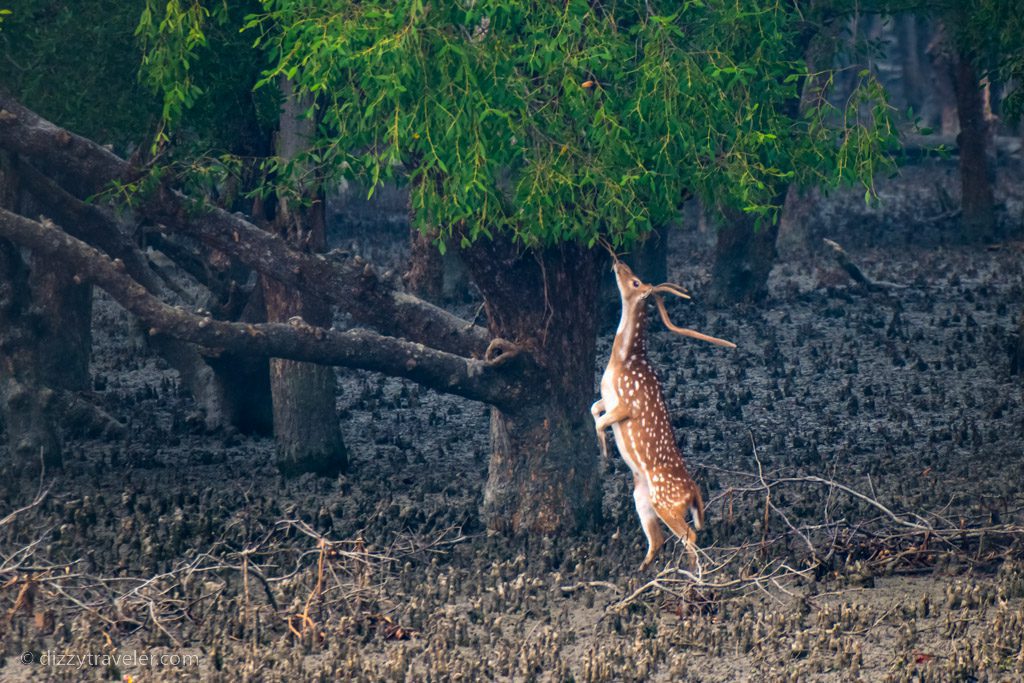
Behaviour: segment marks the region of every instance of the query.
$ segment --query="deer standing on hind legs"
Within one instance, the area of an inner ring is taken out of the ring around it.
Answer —
[[[660,292],[690,299],[684,288],[668,283],[655,286],[644,283],[612,252],[614,272],[621,298],[622,311],[610,358],[601,380],[601,399],[594,403],[591,410],[602,452],[607,458],[606,428],[611,427],[618,450],[632,472],[634,480],[634,500],[649,547],[639,570],[646,569],[665,540],[658,518],[685,544],[692,564],[696,565],[696,535],[684,518],[691,514],[694,528],[700,530],[704,521],[704,505],[699,488],[687,471],[674,437],[660,384],[647,358],[645,337],[647,300],[653,293],[663,322],[668,329],[681,335],[732,348],[735,344],[688,329],[677,327],[670,322]]]

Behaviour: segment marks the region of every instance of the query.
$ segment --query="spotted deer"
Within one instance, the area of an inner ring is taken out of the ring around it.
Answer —
[[[693,528],[700,530],[704,522],[704,505],[699,488],[687,471],[674,437],[660,383],[646,355],[646,300],[653,294],[663,322],[668,329],[681,335],[732,348],[733,343],[673,325],[669,320],[661,292],[690,299],[684,288],[668,283],[655,286],[644,283],[613,253],[613,270],[621,297],[622,311],[610,358],[601,380],[601,398],[591,408],[602,453],[607,457],[606,429],[611,427],[618,450],[633,474],[635,504],[649,547],[639,570],[646,569],[665,540],[658,518],[685,544],[692,562],[696,561],[696,535],[684,518],[688,512],[692,516]]]

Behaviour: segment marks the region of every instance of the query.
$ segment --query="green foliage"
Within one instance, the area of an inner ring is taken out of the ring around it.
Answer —
[[[957,20],[949,22],[955,27],[957,40],[973,54],[982,71],[993,81],[1002,83],[1009,88],[1003,103],[1003,114],[1009,121],[1019,121],[1024,113],[1024,29],[1024,8],[1018,0],[964,0],[956,9],[962,14],[956,15]]]
[[[157,113],[151,105],[151,101],[135,82],[140,54],[131,41],[132,30],[142,6],[142,0],[31,0],[10,4],[14,11],[6,16],[0,36],[0,57],[3,86],[30,107],[76,132],[101,142],[114,144],[122,152],[145,137]]]
[[[143,53],[138,79],[161,100],[160,124],[153,141],[153,152],[167,148],[172,130],[177,134],[177,151],[187,166],[197,169],[211,163],[217,166],[224,154],[261,157],[269,152],[271,135],[277,118],[278,98],[270,91],[253,93],[252,87],[263,65],[263,57],[237,29],[244,17],[259,6],[254,2],[218,0],[214,3],[195,0],[144,0],[135,30],[137,42]],[[212,157],[207,158],[211,148],[219,151]]]
[[[273,168],[285,183],[290,172],[360,178],[372,189],[387,178],[409,183],[415,218],[420,227],[439,227],[443,239],[471,240],[504,229],[530,245],[570,240],[592,241],[604,234],[620,245],[674,219],[685,196],[698,195],[709,205],[728,204],[773,219],[787,184],[861,182],[868,188],[894,137],[883,91],[870,74],[861,74],[861,88],[838,110],[822,92],[802,114],[798,106],[804,77],[802,19],[789,1],[626,0],[604,6],[584,1],[484,0],[427,4],[421,0],[260,0],[261,11],[246,18],[244,35],[268,66],[257,84],[272,92],[286,78],[317,120],[320,130],[304,158]],[[159,20],[152,5],[138,28],[148,52],[149,83],[164,94],[164,119],[173,125],[202,92],[193,64],[212,41],[206,33],[226,13],[210,2],[169,0]]]
[[[140,71],[141,80],[154,91],[163,94],[162,120],[166,124],[175,125],[179,123],[185,110],[191,108],[203,91],[192,81],[192,62],[196,61],[198,48],[208,45],[204,27],[211,11],[198,1],[184,5],[178,0],[167,0],[162,16],[158,22],[155,18],[160,11],[160,3],[155,0],[146,0],[135,33],[139,39],[144,54]],[[168,141],[166,130],[161,128],[156,139],[159,144]]]

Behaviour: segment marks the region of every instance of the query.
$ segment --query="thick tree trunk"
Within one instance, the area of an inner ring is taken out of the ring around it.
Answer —
[[[309,472],[332,476],[347,468],[347,452],[341,437],[336,410],[336,380],[333,368],[313,364],[273,358],[270,362],[270,381],[273,409],[274,432],[279,452],[279,468],[286,474]],[[331,308],[325,300],[313,294],[299,291],[270,277],[261,279],[268,322],[285,322],[297,317],[311,325],[327,328],[331,327]],[[279,200],[274,230],[295,248],[311,252],[324,252],[326,245],[325,212],[323,198],[318,196],[310,207],[293,206],[283,195]],[[314,121],[302,117],[305,106],[292,95],[288,82],[283,82],[285,97],[280,118],[281,123],[277,141],[277,154],[285,160],[295,159],[306,146],[308,136],[314,131]]]
[[[502,236],[492,241],[481,241],[465,251],[467,265],[475,283],[483,292],[491,334],[511,340],[531,351],[538,366],[530,376],[534,386],[518,404],[491,411],[492,454],[484,498],[483,513],[488,528],[513,533],[554,533],[578,529],[598,522],[601,512],[598,451],[588,408],[594,399],[597,273],[598,257],[596,251],[569,244],[537,251],[518,249]]]
[[[4,426],[10,460],[3,471],[16,475],[24,472],[35,473],[41,461],[46,467],[60,466],[62,460],[55,413],[55,394],[42,381],[38,354],[40,323],[32,311],[28,268],[14,246],[5,240],[0,240],[0,416]]]
[[[57,390],[83,391],[90,387],[89,367],[91,351],[92,286],[74,282],[72,275],[59,265],[42,259],[32,259],[29,265],[29,287],[40,325],[37,342],[38,378],[44,385]],[[2,154],[0,175],[5,186],[2,205],[23,215],[34,216],[48,212],[48,205],[26,186],[23,176],[33,170],[12,154]]]
[[[969,55],[959,54],[953,66],[953,80],[956,97],[960,133],[958,137],[961,186],[962,223],[967,237],[973,241],[991,241],[995,235],[995,207],[991,169],[988,157],[988,151],[991,137],[985,102],[985,90]]]
[[[309,472],[327,476],[335,475],[347,468],[347,452],[341,437],[335,405],[336,380],[333,368],[315,364],[281,359],[271,359],[269,364],[274,433],[279,453],[279,468],[288,475]],[[265,277],[263,283],[268,321],[283,322],[297,316],[309,324],[330,327],[330,308],[310,295],[300,293]]]
[[[39,309],[43,332],[40,336],[38,351],[40,380],[49,388],[83,392],[91,388],[90,367],[91,346],[92,290],[91,285],[75,283],[72,275],[58,264],[34,259],[31,266],[30,286],[35,304]]]
[[[742,303],[759,303],[765,300],[768,294],[768,278],[776,258],[776,240],[779,228],[778,224],[765,222],[758,227],[754,216],[734,209],[726,209],[720,219],[712,268],[710,287],[706,298],[711,304],[721,306]]]
[[[41,458],[44,466],[61,466],[62,456],[55,412],[55,394],[46,384],[40,353],[46,327],[39,309],[33,306],[29,269],[16,247],[8,241],[0,239],[0,419],[8,445],[10,461],[8,471],[13,474],[37,471]],[[19,208],[23,200],[14,156],[0,151],[0,207]]]

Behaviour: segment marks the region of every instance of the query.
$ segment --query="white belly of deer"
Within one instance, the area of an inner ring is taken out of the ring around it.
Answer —
[[[640,475],[647,479],[647,472],[641,469],[639,461],[628,446],[622,431],[621,423],[614,423],[612,427],[615,442],[620,454],[634,475]],[[606,412],[615,411],[621,399],[614,387],[614,378],[611,372],[607,371],[602,375],[601,386],[601,394],[605,404]]]

